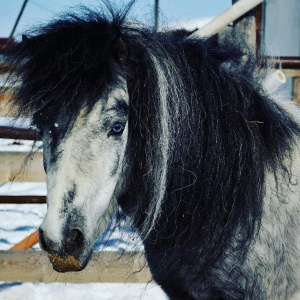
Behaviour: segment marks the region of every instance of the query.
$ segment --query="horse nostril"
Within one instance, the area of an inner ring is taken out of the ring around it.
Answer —
[[[67,237],[66,242],[68,247],[72,247],[79,248],[83,246],[84,241],[84,237],[82,232],[78,229],[73,229],[70,231],[70,235]]]

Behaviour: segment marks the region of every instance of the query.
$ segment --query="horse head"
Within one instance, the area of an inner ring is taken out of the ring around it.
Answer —
[[[13,51],[18,62],[13,63],[16,67],[14,73],[22,82],[16,89],[16,97],[21,114],[32,115],[33,124],[39,130],[43,143],[43,159],[47,185],[47,213],[39,229],[40,245],[48,253],[54,269],[60,272],[83,270],[89,260],[95,241],[105,229],[116,206],[116,200],[121,184],[120,180],[124,164],[124,157],[127,141],[128,96],[127,85],[122,67],[126,63],[127,53],[126,46],[122,39],[117,24],[120,20],[113,24],[100,16],[89,16],[87,20],[76,21],[71,15],[63,21],[55,22],[28,37],[24,35],[22,42],[17,43]],[[91,30],[87,27],[88,23],[95,29]]]
[[[121,85],[97,102],[91,111],[84,108],[81,109],[75,120],[68,120],[68,115],[61,113],[53,119],[51,124],[43,122],[43,117],[39,111],[33,120],[42,134],[44,154],[44,166],[47,176],[47,212],[39,231],[41,247],[50,254],[50,259],[55,270],[62,272],[80,270],[84,268],[89,258],[95,241],[105,228],[115,207],[115,202],[119,179],[122,167],[127,138],[127,124],[128,97],[125,85]]]

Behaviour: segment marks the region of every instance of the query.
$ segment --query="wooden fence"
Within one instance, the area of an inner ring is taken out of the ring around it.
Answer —
[[[76,282],[80,283],[89,282],[132,283],[146,283],[151,282],[152,278],[146,263],[145,256],[141,253],[135,253],[127,252],[123,253],[117,252],[108,252],[104,251],[94,253],[90,262],[84,270],[79,272],[59,273],[54,271],[46,255],[40,251],[0,251],[0,281],[42,282]]]

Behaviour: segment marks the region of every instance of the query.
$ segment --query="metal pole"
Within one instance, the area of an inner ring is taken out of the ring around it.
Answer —
[[[259,4],[263,2],[263,0],[240,0],[218,16],[197,31],[196,31],[195,35],[204,36],[210,36],[217,33],[225,26],[234,21],[250,10],[255,7]]]
[[[26,5],[28,1],[29,0],[24,0],[22,7],[17,18],[11,33],[9,37],[10,40],[12,38],[14,34],[20,19],[22,15]]]
[[[159,12],[159,0],[155,0],[154,13],[154,28],[156,32],[158,30],[158,26]]]

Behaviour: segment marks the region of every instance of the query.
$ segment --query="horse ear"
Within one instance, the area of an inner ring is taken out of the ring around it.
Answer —
[[[112,48],[114,55],[114,56],[119,63],[124,64],[128,61],[129,55],[129,51],[127,43],[123,40],[125,39],[121,37],[123,36],[119,36],[114,40]]]
[[[25,43],[29,41],[29,39],[26,35],[22,34],[22,42],[26,42]]]

